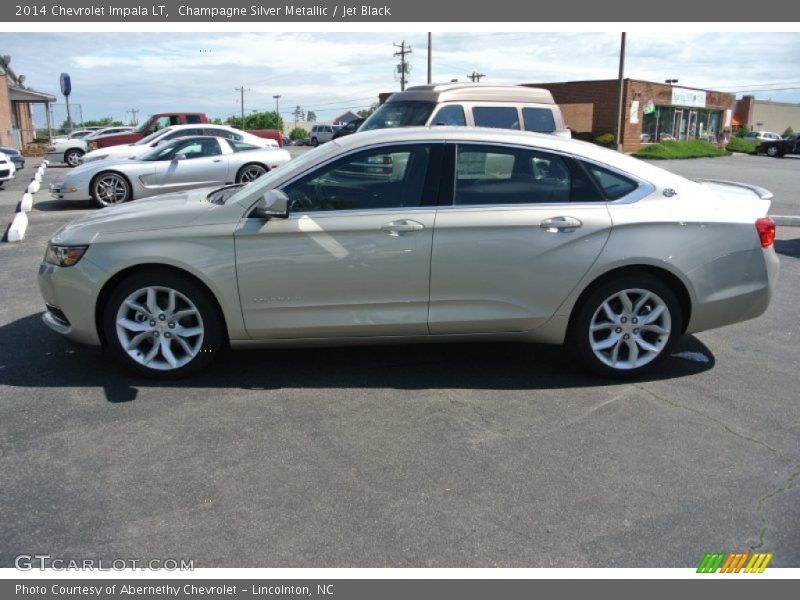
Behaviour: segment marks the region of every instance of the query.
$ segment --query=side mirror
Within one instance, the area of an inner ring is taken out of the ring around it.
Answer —
[[[258,201],[254,212],[254,216],[265,219],[276,218],[285,219],[289,217],[289,197],[281,190],[274,189],[266,192]]]
[[[177,154],[173,156],[172,161],[172,162],[176,162],[184,160],[186,160],[186,155],[184,154]]]

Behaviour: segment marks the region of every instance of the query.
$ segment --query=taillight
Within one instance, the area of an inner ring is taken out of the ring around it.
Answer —
[[[756,221],[755,226],[759,236],[761,245],[764,248],[771,246],[775,240],[776,228],[774,220],[768,217],[760,218]]]

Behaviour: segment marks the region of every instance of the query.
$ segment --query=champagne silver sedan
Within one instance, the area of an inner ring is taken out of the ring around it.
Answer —
[[[287,151],[273,147],[262,147],[244,142],[213,136],[187,136],[168,141],[137,157],[92,161],[76,167],[50,186],[51,197],[61,200],[93,200],[102,208],[133,200],[170,192],[209,186],[252,181],[267,172],[288,162],[291,158]]]
[[[224,344],[236,348],[271,346],[470,340],[517,340],[568,345],[588,368],[607,376],[632,377],[659,364],[679,336],[754,318],[766,311],[775,285],[779,262],[773,248],[775,225],[767,216],[770,192],[747,184],[688,180],[633,158],[583,142],[538,134],[490,129],[434,127],[375,131],[335,140],[244,186],[176,193],[102,210],[66,225],[52,237],[38,273],[46,308],[44,323],[77,342],[106,346],[112,355],[134,370],[153,377],[179,377],[206,366]]]

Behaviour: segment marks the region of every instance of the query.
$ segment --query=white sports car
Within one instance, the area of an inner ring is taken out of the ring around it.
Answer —
[[[94,161],[69,171],[65,178],[50,185],[51,196],[60,200],[94,200],[101,208],[137,199],[175,191],[237,183],[247,183],[288,162],[291,158],[287,151],[273,147],[263,148],[246,143],[213,136],[181,137],[157,146],[138,158]]]

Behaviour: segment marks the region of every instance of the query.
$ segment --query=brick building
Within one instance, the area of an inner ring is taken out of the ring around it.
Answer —
[[[0,56],[0,146],[10,146],[23,150],[35,137],[35,126],[32,119],[31,104],[38,103],[45,104],[45,112],[49,119],[49,104],[55,102],[56,98],[52,95],[32,90],[24,85],[25,76],[15,74],[9,65],[11,58],[7,56]]]
[[[632,79],[623,79],[623,115],[621,141],[623,152],[633,152],[644,144],[667,139],[700,139],[720,144],[724,130],[730,130],[736,100],[734,94],[702,89],[681,87]],[[576,135],[598,136],[607,133],[614,133],[616,129],[618,100],[618,80],[605,80],[523,84],[527,86],[549,89],[563,113],[566,123]]]

